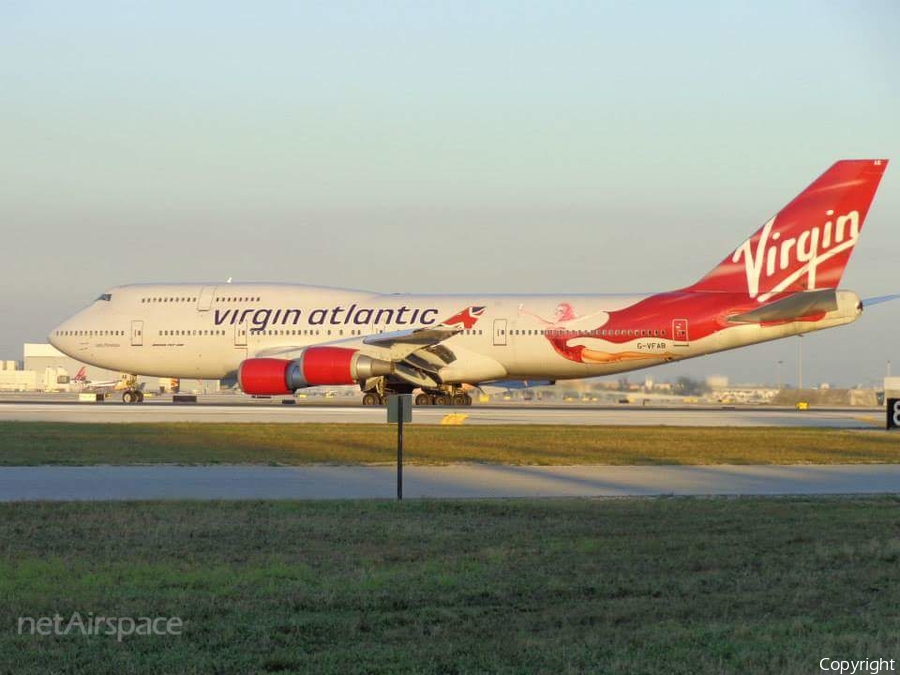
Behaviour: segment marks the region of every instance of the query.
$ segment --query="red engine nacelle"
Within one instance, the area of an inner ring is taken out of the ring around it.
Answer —
[[[303,352],[298,362],[304,386],[331,385],[346,385],[353,384],[359,379],[354,365],[361,358],[369,359],[356,350],[334,347],[310,347]]]
[[[253,395],[274,395],[289,394],[293,391],[287,388],[287,370],[293,362],[289,360],[269,358],[257,358],[246,360],[241,363],[238,372],[238,381],[243,392]]]
[[[388,375],[394,370],[391,362],[370,357],[354,349],[322,346],[305,348],[296,360],[268,358],[256,358],[242,361],[238,373],[238,380],[243,392],[254,395],[276,395],[289,394],[298,389],[310,386],[329,385],[349,385],[372,377]]]

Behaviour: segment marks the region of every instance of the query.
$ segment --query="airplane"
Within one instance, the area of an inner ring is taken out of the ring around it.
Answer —
[[[73,383],[80,384],[83,389],[112,388],[119,384],[120,380],[94,381],[87,378],[86,373],[86,367],[82,366],[71,380]]]
[[[115,380],[95,381],[88,379],[86,375],[86,367],[82,366],[78,371],[71,381],[76,384],[80,385],[82,391],[94,391],[98,392],[119,391],[124,391],[129,390],[136,393],[136,398],[141,398],[142,394],[143,384],[136,384],[133,376],[126,374]]]
[[[442,295],[388,294],[329,287],[271,283],[141,284],[114,287],[51,332],[49,343],[81,362],[137,375],[236,381],[245,394],[261,396],[291,395],[308,386],[359,385],[366,405],[382,404],[387,393],[417,393],[416,405],[470,405],[470,388],[486,382],[518,380],[561,380],[615,374],[848,324],[859,318],[864,306],[856,292],[837,289],[889,160],[882,159],[839,160],[698,281],[684,288],[646,295]],[[127,389],[122,399],[140,399]]]

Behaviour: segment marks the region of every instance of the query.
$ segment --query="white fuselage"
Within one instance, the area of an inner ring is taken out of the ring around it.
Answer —
[[[677,316],[642,317],[636,325],[617,328],[615,342],[602,328],[611,313],[633,306],[650,296],[573,296],[562,299],[543,295],[387,295],[351,290],[298,285],[254,283],[250,284],[171,284],[118,286],[52,331],[49,341],[63,352],[84,363],[127,373],[151,376],[224,380],[234,375],[242,361],[268,351],[327,343],[350,347],[362,346],[366,336],[438,325],[467,306],[485,307],[475,323],[440,344],[455,356],[442,372],[443,381],[475,383],[500,379],[568,379],[622,372],[847,323],[859,316],[856,295],[842,291],[838,309],[817,320],[770,325],[735,325],[691,340],[687,321]],[[589,362],[577,362],[563,356],[548,337],[551,331],[566,332],[567,343],[591,349]]]

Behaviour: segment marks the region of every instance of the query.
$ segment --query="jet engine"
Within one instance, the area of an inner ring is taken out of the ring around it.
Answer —
[[[289,394],[300,388],[323,385],[349,385],[373,377],[388,375],[393,372],[393,364],[388,361],[373,358],[354,349],[335,347],[313,347],[305,348],[297,359],[255,358],[244,360],[238,369],[238,382],[245,393],[253,395],[276,395]]]

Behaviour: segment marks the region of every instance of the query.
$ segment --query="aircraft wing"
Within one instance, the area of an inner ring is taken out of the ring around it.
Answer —
[[[443,326],[396,331],[371,335],[363,339],[364,344],[380,347],[409,346],[418,348],[437,344],[461,332],[462,328]]]
[[[389,351],[392,360],[401,360],[410,354],[424,348],[434,346],[459,333],[462,329],[442,326],[379,333],[363,337],[352,337],[324,342],[318,342],[313,346],[326,346],[350,348],[356,348],[364,353],[384,359]],[[296,358],[307,346],[284,346],[262,350],[256,353],[255,357]]]
[[[255,358],[299,359],[305,350],[311,347],[337,347],[356,350],[372,358],[392,362],[394,371],[389,377],[417,386],[430,387],[438,385],[437,372],[457,359],[456,354],[441,343],[465,330],[464,326],[471,327],[484,308],[469,308],[462,313],[468,324],[462,322],[451,325],[446,322],[435,326],[349,337],[303,346],[285,346],[266,349],[256,353]]]

